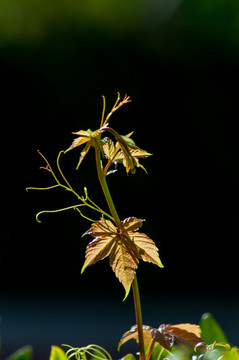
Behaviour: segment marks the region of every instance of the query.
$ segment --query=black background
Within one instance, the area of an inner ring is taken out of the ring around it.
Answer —
[[[37,153],[38,148],[54,166],[58,152],[71,144],[73,137],[70,132],[90,128],[94,131],[99,126],[102,107],[102,94],[106,97],[107,111],[111,109],[119,90],[122,98],[126,92],[133,100],[112,116],[111,126],[123,135],[134,130],[133,137],[137,145],[154,154],[142,162],[148,171],[148,176],[140,168],[135,175],[126,176],[123,168],[109,177],[109,185],[120,217],[136,216],[147,220],[142,228],[157,244],[164,269],[158,269],[153,264],[140,263],[138,271],[139,286],[143,297],[180,296],[213,297],[215,302],[238,297],[238,224],[239,208],[238,187],[239,173],[238,160],[239,150],[237,125],[238,119],[238,67],[239,59],[236,15],[239,10],[238,2],[185,1],[170,9],[165,6],[157,7],[154,1],[146,3],[142,1],[139,5],[125,3],[123,7],[103,2],[101,9],[96,10],[94,2],[70,5],[65,2],[44,4],[38,9],[27,3],[21,9],[21,22],[15,30],[12,20],[18,13],[3,3],[3,9],[9,18],[9,33],[3,28],[0,47],[2,142],[1,167],[2,210],[1,219],[1,292],[10,296],[20,294],[27,298],[33,294],[67,293],[92,297],[94,293],[107,297],[114,296],[123,300],[124,292],[111,270],[107,259],[88,269],[80,276],[86,245],[90,238],[80,236],[91,226],[74,211],[50,215],[42,215],[40,225],[35,220],[35,215],[39,210],[54,209],[74,204],[76,200],[62,190],[47,192],[25,192],[26,186],[46,186],[54,184],[49,174],[38,168],[45,164]],[[89,153],[78,171],[75,170],[80,151],[76,150],[62,157],[62,167],[68,178],[81,194],[85,185],[92,199],[107,209],[97,181],[93,152]]]

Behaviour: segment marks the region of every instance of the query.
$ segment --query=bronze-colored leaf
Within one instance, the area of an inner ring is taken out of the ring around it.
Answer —
[[[137,230],[142,227],[143,221],[144,220],[133,217],[129,217],[125,219],[122,223],[124,227],[127,231],[133,231]]]
[[[127,297],[140,259],[153,263],[163,268],[163,266],[158,255],[158,250],[152,239],[151,239],[145,234],[134,231],[142,227],[143,220],[133,217],[126,218],[121,224],[124,228],[118,229],[110,220],[102,219],[93,223],[90,229],[85,233],[94,237],[94,240],[87,245],[85,262],[82,269],[82,273],[85,269],[85,268],[110,255],[110,264],[116,276],[125,288],[126,296]]]
[[[190,346],[195,347],[197,343],[204,341],[200,338],[200,327],[197,325],[191,324],[185,323],[187,324],[169,325],[161,324],[158,329],[151,329],[151,336],[165,348],[165,349],[170,350],[175,341],[180,345],[184,347]]]
[[[138,264],[138,259],[128,246],[123,238],[118,237],[116,242],[113,247],[111,251],[110,258],[110,265],[112,266],[112,270],[114,271],[116,276],[125,288],[125,298],[127,297],[130,290],[131,286]]]
[[[82,273],[85,269],[85,268],[110,255],[110,264],[116,276],[125,288],[126,296],[128,295],[138,263],[139,259],[137,248],[134,242],[122,235],[121,230],[117,229],[115,225],[109,220],[103,219],[93,223],[91,227],[86,233],[96,238],[87,246],[85,262],[82,269]]]
[[[137,248],[140,259],[144,261],[151,262],[159,266],[159,267],[163,267],[163,266],[158,254],[158,249],[152,239],[147,236],[147,235],[143,233],[137,232],[134,230],[138,230],[142,225],[143,221],[144,220],[133,217],[128,217],[130,218],[127,218],[122,222],[130,237],[132,241],[133,241]]]
[[[194,347],[198,342],[202,342],[201,335],[201,331],[199,326],[194,324],[184,323],[186,324],[171,325],[167,327],[167,330],[174,334],[177,342],[180,344],[180,340],[181,341],[182,346],[184,341],[185,341]],[[183,342],[181,340],[182,338]]]
[[[151,262],[157,265],[162,268],[164,267],[159,257],[158,250],[158,249],[152,239],[147,236],[146,234],[138,232],[129,232],[129,234],[134,243],[136,244],[140,258],[144,261],[149,262]]]
[[[86,249],[86,258],[82,268],[81,273],[83,273],[85,269],[89,266],[94,264],[100,260],[102,260],[109,255],[113,246],[115,241],[114,237],[110,236],[103,236],[105,237],[100,237],[96,238],[88,244],[87,248]]]
[[[88,234],[92,236],[93,237],[102,237],[114,234],[117,234],[117,229],[113,223],[110,220],[102,219],[93,223],[91,227],[85,234]]]
[[[80,136],[74,139],[72,145],[64,152],[66,152],[83,144],[91,140],[90,133],[87,131],[81,130],[77,132],[72,133]]]
[[[137,327],[136,325],[132,327],[131,328],[131,329],[125,333],[123,335],[118,345],[118,351],[122,345],[128,341],[132,339],[135,339],[138,343],[138,334]],[[143,325],[143,329],[144,345],[146,349],[152,341],[152,338],[150,332],[152,328],[153,327],[149,326]]]

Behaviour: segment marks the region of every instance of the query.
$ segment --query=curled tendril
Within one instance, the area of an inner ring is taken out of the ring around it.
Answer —
[[[77,207],[86,206],[83,204],[76,204],[78,205],[74,205],[67,207],[55,210],[45,210],[41,211],[36,215],[36,219],[38,223],[41,223],[40,219],[39,221],[39,217],[41,214],[48,213],[56,213],[65,211],[71,209],[77,210],[79,208]]]
[[[85,347],[77,348],[72,347],[69,345],[63,344],[62,346],[68,347],[70,348],[66,353],[66,355],[69,359],[75,356],[76,360],[87,360],[87,355],[96,359],[105,360],[112,360],[112,358],[108,352],[103,348],[100,346],[93,344],[89,345]]]

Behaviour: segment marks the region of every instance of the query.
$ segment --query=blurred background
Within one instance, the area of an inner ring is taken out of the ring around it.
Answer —
[[[161,323],[198,322],[203,312],[211,311],[223,327],[231,343],[239,345],[238,237],[239,201],[238,83],[239,77],[239,4],[237,0],[100,0],[0,0],[0,65],[2,150],[1,155],[1,199],[2,209],[0,221],[0,302],[2,358],[25,344],[33,344],[36,359],[48,359],[51,344],[81,346],[93,343],[105,346],[117,359],[127,351],[126,346],[119,355],[116,350],[119,338],[135,323],[131,294],[123,304],[124,291],[111,270],[107,259],[88,269],[80,276],[86,244],[92,239],[80,236],[91,226],[74,211],[42,216],[40,225],[35,219],[35,214],[41,210],[58,208],[75,204],[75,199],[61,190],[25,193],[26,186],[45,186],[54,185],[50,175],[39,168],[44,162],[37,153],[38,148],[54,166],[58,152],[69,147],[73,138],[71,132],[89,128],[98,129],[102,108],[102,94],[106,97],[106,109],[110,111],[118,93],[131,95],[132,102],[119,110],[111,119],[111,125],[122,135],[134,130],[135,144],[155,155],[143,161],[149,175],[139,169],[135,175],[126,176],[124,169],[110,176],[108,180],[120,217],[134,216],[147,219],[142,230],[157,243],[164,270],[147,263],[139,264],[138,277],[141,292],[144,323],[157,327]],[[87,186],[90,197],[107,209],[97,181],[93,152],[89,153],[79,170],[74,171],[80,154],[76,150],[62,157],[62,169],[79,193]]]

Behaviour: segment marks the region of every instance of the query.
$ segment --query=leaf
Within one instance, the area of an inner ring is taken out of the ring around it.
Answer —
[[[85,268],[101,260],[110,255],[110,264],[116,276],[125,288],[126,296],[128,295],[138,263],[138,257],[137,248],[133,242],[129,242],[115,226],[110,220],[102,219],[92,224],[91,229],[85,233],[96,238],[88,244],[86,251],[86,258],[81,272],[85,271]]]
[[[128,296],[131,286],[138,264],[138,259],[134,252],[129,247],[123,238],[118,238],[117,241],[112,249],[110,256],[110,265],[112,266],[112,270],[114,271],[116,276],[125,288],[125,296],[124,300]]]
[[[72,133],[80,136],[74,139],[72,144],[71,145],[65,152],[70,151],[70,150],[79,146],[91,140],[91,136],[89,132],[87,131],[81,130],[77,132]]]
[[[235,348],[233,348],[229,351],[224,352],[223,356],[219,359],[224,360],[239,360],[239,349]]]
[[[19,349],[4,360],[31,360],[33,356],[33,348],[30,346],[25,346]]]
[[[72,144],[71,145],[65,152],[65,153],[83,144],[87,143],[81,152],[79,161],[77,165],[77,169],[78,169],[81,163],[88,152],[91,146],[102,151],[102,147],[101,132],[97,130],[93,132],[89,129],[87,131],[83,130],[74,133],[72,134],[80,135],[80,136],[74,139]]]
[[[147,262],[151,262],[157,265],[162,268],[164,267],[159,257],[158,253],[158,249],[152,239],[147,236],[146,234],[138,232],[129,232],[129,235],[136,245],[138,250],[140,259]]]
[[[133,217],[129,217],[125,219],[122,223],[123,224],[125,229],[128,231],[133,231],[137,230],[142,227],[143,222],[144,220]]]
[[[161,328],[157,329],[152,329],[150,333],[153,339],[158,342],[161,346],[170,351],[174,343],[175,339],[173,334],[165,330],[165,328]]]
[[[52,346],[51,349],[51,351],[49,360],[68,360],[68,358],[65,353],[60,347],[56,346]]]
[[[167,330],[173,333],[175,336],[178,343],[180,342],[180,339],[182,339],[193,346],[194,347],[198,342],[202,342],[201,335],[201,330],[199,326],[194,324],[185,323],[185,324],[172,325],[168,326],[167,325]]]
[[[204,341],[208,344],[212,344],[215,341],[228,343],[228,342],[227,338],[222,329],[218,323],[210,313],[204,313],[200,321],[200,325],[202,332],[202,337]]]
[[[159,266],[159,267],[163,267],[163,266],[158,254],[158,249],[152,239],[147,236],[146,234],[134,231],[137,230],[141,227],[142,227],[143,220],[135,218],[136,217],[129,217],[131,218],[127,218],[122,222],[130,237],[137,247],[138,252],[139,254],[139,258],[143,260],[144,261],[151,262]]]
[[[132,326],[130,330],[123,334],[123,335],[118,345],[118,351],[122,345],[128,341],[132,339],[135,339],[138,343],[138,335],[137,326],[135,325],[136,326]],[[150,332],[152,328],[151,326],[143,325],[143,330],[144,342],[145,348],[148,347],[152,339]]]
[[[115,234],[117,234],[117,229],[113,223],[109,220],[104,219],[94,222],[91,227],[85,234],[88,234],[94,237],[97,236],[95,237],[101,236],[101,237],[110,235]]]
[[[185,323],[187,324],[169,325],[161,324],[158,329],[151,329],[151,336],[162,346],[166,349],[170,350],[175,341],[180,345],[184,347],[190,345],[193,347],[199,342],[203,341],[200,336],[200,327],[197,325],[191,324]]]
[[[81,272],[83,272],[88,266],[92,265],[108,256],[109,256],[110,264],[116,276],[125,288],[125,299],[129,292],[139,260],[151,262],[161,267],[163,267],[158,255],[158,250],[153,241],[147,235],[134,231],[142,227],[143,220],[133,217],[125,219],[122,223],[122,227],[118,228],[109,220],[102,219],[93,223],[90,229],[84,234],[88,234],[95,238],[89,243],[86,249],[86,257]]]
[[[87,267],[94,264],[100,260],[102,260],[109,255],[114,244],[114,237],[109,236],[109,237],[100,238],[96,238],[88,244],[86,251],[86,259],[84,263],[81,272],[82,274],[86,268]]]
[[[133,356],[135,355],[129,354],[126,355],[122,358],[119,360],[135,360],[137,359]]]
[[[113,141],[109,138],[107,137],[103,139],[103,151],[105,155],[106,158],[112,160],[110,161],[114,162],[114,158],[116,154],[117,150],[115,146]]]
[[[79,161],[77,165],[77,169],[78,169],[84,158],[87,154],[91,146],[91,142],[88,142],[81,152]]]

